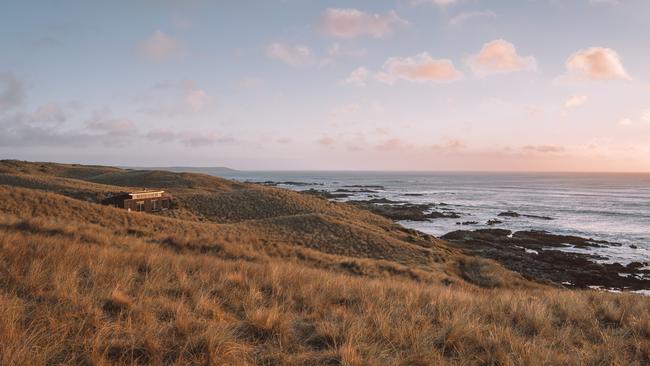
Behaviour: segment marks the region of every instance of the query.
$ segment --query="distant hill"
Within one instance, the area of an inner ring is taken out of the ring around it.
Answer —
[[[283,365],[646,365],[650,359],[650,299],[635,295],[559,289],[529,281],[489,260],[467,256],[437,238],[404,228],[387,219],[356,207],[278,188],[233,181],[198,173],[0,160],[0,365],[158,364]],[[108,193],[144,188],[162,188],[172,195],[176,208],[156,214],[138,213],[98,204]]]
[[[194,167],[175,166],[171,167],[122,167],[126,169],[145,170],[161,170],[175,172],[184,173],[200,173],[218,176],[222,174],[234,173],[238,172],[238,170],[225,167]]]

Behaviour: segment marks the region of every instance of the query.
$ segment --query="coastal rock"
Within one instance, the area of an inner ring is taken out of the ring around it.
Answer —
[[[503,223],[503,221],[496,219],[491,219],[487,221],[486,224],[491,226]]]
[[[476,221],[466,221],[462,222],[457,222],[456,225],[476,225],[479,223]]]
[[[518,213],[513,211],[506,211],[498,214],[497,216],[504,217],[518,217],[522,216]]]
[[[312,188],[307,190],[300,191],[301,193],[308,194],[314,196],[321,197],[326,199],[330,199],[345,198],[352,196],[351,194],[343,193],[334,193],[324,190],[317,190]]]
[[[650,280],[645,277],[650,275],[650,270],[645,269],[644,263],[634,262],[624,266],[619,263],[596,263],[607,258],[595,253],[574,253],[553,249],[571,245],[587,248],[621,244],[573,236],[557,235],[542,231],[520,231],[513,233],[509,230],[493,229],[481,229],[472,231],[457,230],[441,237],[452,245],[461,249],[466,253],[496,260],[506,267],[520,273],[530,279],[570,287],[587,288],[596,286],[604,288],[637,290],[650,288]]]
[[[460,218],[460,214],[453,212],[443,212],[435,211],[427,212],[436,206],[433,204],[419,204],[401,203],[383,198],[365,201],[349,201],[347,202],[361,208],[366,209],[374,213],[396,221],[400,221],[404,220],[411,221],[426,221],[430,219],[449,218]]]
[[[528,218],[532,218],[544,220],[554,220],[554,218],[548,216],[544,216],[536,215],[524,214],[526,215],[521,215]]]
[[[263,182],[252,182],[250,183],[264,184],[262,185],[273,186],[283,185],[302,186],[321,186],[324,184],[322,183],[300,182],[298,181],[265,181]]]
[[[385,190],[385,187],[380,185],[345,185],[344,188],[359,188],[366,189],[381,190]]]
[[[375,190],[365,189],[357,189],[353,190],[341,188],[338,189],[334,191],[336,192],[351,193],[379,193]]]

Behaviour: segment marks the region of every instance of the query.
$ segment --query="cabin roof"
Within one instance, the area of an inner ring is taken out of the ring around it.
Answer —
[[[146,189],[144,190],[134,191],[127,193],[131,195],[136,194],[144,194],[159,193],[161,194],[165,192],[166,191],[160,190],[146,190]]]

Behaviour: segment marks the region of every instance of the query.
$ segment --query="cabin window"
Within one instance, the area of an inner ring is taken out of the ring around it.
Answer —
[[[160,209],[159,205],[158,200],[153,199],[152,201],[151,199],[152,211],[156,211],[160,210]]]
[[[139,201],[137,202],[136,203],[136,211],[143,212],[145,209],[145,205],[144,201]]]

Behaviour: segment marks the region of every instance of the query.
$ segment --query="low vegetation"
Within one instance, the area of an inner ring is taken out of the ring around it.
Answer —
[[[148,182],[145,173],[108,168],[13,162],[0,163],[0,365],[88,364],[349,365],[650,365],[650,299],[638,295],[566,290],[533,283],[491,261],[463,255],[435,238],[400,228],[389,221],[353,207],[273,188],[235,183],[200,175],[179,175],[182,181],[166,185],[180,207],[164,215],[132,213],[92,203],[92,197],[133,187],[162,187],[156,176],[173,179],[174,173],[154,173]],[[138,179],[118,178],[121,173]]]

